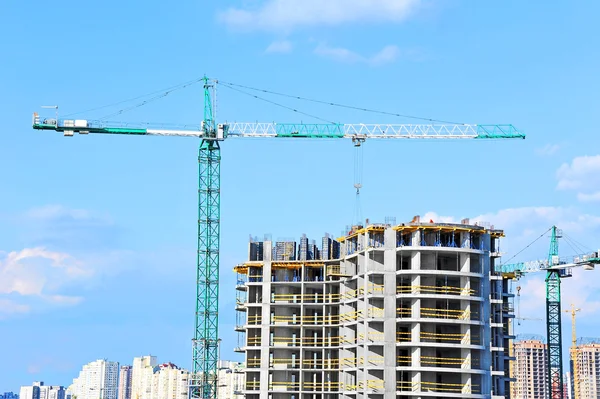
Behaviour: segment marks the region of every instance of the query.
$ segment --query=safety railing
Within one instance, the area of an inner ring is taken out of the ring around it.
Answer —
[[[368,380],[366,381],[361,381],[356,384],[345,384],[344,390],[349,391],[364,390],[365,388],[368,390],[383,390],[386,383],[382,380]]]
[[[464,334],[460,333],[437,333],[421,331],[419,335],[421,342],[450,343],[468,345],[480,345],[481,341],[479,335],[472,335],[468,332]],[[410,342],[412,339],[412,332],[397,332],[397,342]]]
[[[307,336],[309,337],[303,337],[302,340],[304,346],[337,346],[341,344],[353,343],[357,340],[348,338],[342,336],[332,337],[313,337]]]
[[[438,308],[421,308],[420,312],[422,317],[429,318],[454,319],[463,320],[476,320],[478,316],[476,312],[472,312],[469,310],[438,309]]]
[[[356,298],[364,294],[364,289],[365,288],[361,287],[360,288],[349,290],[340,295],[340,299],[343,300],[347,300]]]
[[[261,359],[259,358],[250,358],[252,359],[247,359],[246,366],[246,367],[251,368],[256,368],[260,367],[261,363]]]
[[[368,334],[360,333],[358,336],[359,339],[363,341],[366,340],[373,342],[383,341],[384,339],[384,333],[382,332],[375,332],[370,332],[366,333]]]
[[[343,383],[339,382],[305,382],[302,384],[303,390],[312,391],[340,391],[343,387]]]
[[[261,344],[261,336],[255,336],[253,337],[248,337],[247,340],[247,346],[260,346]]]
[[[262,282],[263,280],[263,275],[261,274],[257,274],[253,275],[249,275],[248,277],[248,281],[249,283],[256,282]]]
[[[443,367],[448,368],[455,368],[470,369],[474,367],[478,368],[480,363],[478,359],[466,358],[446,357],[426,356],[422,356],[419,358],[421,366]],[[410,356],[397,356],[397,364],[400,366],[416,366],[413,363],[413,358]]]
[[[352,311],[354,312],[349,312],[338,315],[317,315],[319,314],[300,316],[289,315],[271,316],[271,324],[286,324],[290,325],[303,324],[321,325],[338,324],[352,321],[356,321],[360,317],[362,317],[362,311]]]
[[[275,336],[270,341],[270,346],[282,346],[291,347],[303,345],[304,346],[315,346],[319,347],[326,346],[337,346],[347,344],[355,344],[357,340],[356,339],[343,336],[327,337],[310,337],[312,336],[304,337],[279,337]],[[252,338],[248,338],[248,346],[257,346],[261,344],[260,337],[254,337]]]
[[[269,383],[269,390],[290,391],[298,391],[300,386],[300,384],[301,383],[292,381],[293,382],[283,381],[274,381]]]
[[[316,359],[312,358],[314,359],[304,359],[302,360],[302,364],[303,368],[323,368],[323,359]]]
[[[369,318],[379,318],[384,317],[384,309],[378,308],[370,308],[367,310],[367,314]]]
[[[285,366],[287,368],[299,368],[300,366],[300,360],[296,358],[271,358],[269,361],[269,367]]]
[[[275,294],[271,296],[271,303],[336,303],[341,301],[355,298],[364,292],[364,288],[359,288],[361,289],[351,290],[341,294],[336,294],[332,293],[328,294],[319,293],[301,294],[297,293],[285,294]]]
[[[384,356],[376,355],[371,355],[373,356],[368,356],[366,360],[366,364],[373,365],[380,365],[384,363]],[[364,362],[364,360],[365,359],[361,358],[361,362]]]
[[[433,308],[420,308],[420,317],[423,318],[449,319],[454,320],[478,320],[478,313],[467,310],[441,309]],[[397,318],[412,318],[412,312],[410,308],[397,308]]]
[[[247,320],[247,324],[250,325],[258,325],[262,323],[262,316],[260,315],[251,315],[253,316],[248,316]]]
[[[400,307],[396,309],[397,317],[400,318],[408,318],[412,317],[412,312],[411,308],[406,308]]]
[[[379,295],[383,294],[384,290],[384,285],[377,284],[373,283],[369,283],[367,286],[367,294],[374,294]]]
[[[358,363],[357,362],[357,358],[353,357],[345,357],[347,358],[331,359],[323,359],[323,368],[328,369],[332,369],[347,368],[356,367]]]
[[[447,383],[427,382],[412,382],[408,381],[404,382],[397,382],[397,391],[424,392],[457,393],[466,394],[480,394],[479,386],[474,384]]]
[[[346,275],[345,268],[344,268],[339,265],[327,265],[326,268],[326,276],[344,276]]]
[[[397,294],[428,294],[445,295],[472,296],[476,295],[476,291],[472,289],[449,286],[433,286],[411,285],[407,285],[403,286],[397,286]]]
[[[300,346],[301,344],[301,339],[292,337],[273,337],[273,338],[270,343],[271,346]]]
[[[246,390],[259,390],[260,388],[260,381],[246,381]]]

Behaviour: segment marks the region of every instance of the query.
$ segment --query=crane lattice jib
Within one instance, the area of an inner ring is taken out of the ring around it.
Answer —
[[[102,134],[194,137],[201,139],[198,158],[199,164],[197,282],[195,324],[193,344],[192,373],[190,377],[190,398],[215,399],[217,394],[218,330],[219,249],[220,237],[220,165],[221,159],[219,142],[227,138],[243,138],[368,139],[524,139],[525,135],[512,125],[425,124],[334,124],[260,123],[230,123],[218,124],[215,119],[213,105],[215,82],[204,77],[204,117],[201,125],[177,129],[137,124],[126,124],[80,119],[41,118],[36,112],[33,116],[33,128],[37,130],[49,130],[61,132],[66,136],[77,134]]]
[[[401,139],[490,139],[525,138],[525,135],[512,125],[414,125],[392,124],[319,124],[237,123],[217,125],[216,129],[223,134],[223,138],[231,137],[262,138],[338,138]],[[193,137],[203,138],[206,134],[201,127],[194,129],[169,129],[142,127],[137,127],[133,124],[113,125],[108,126],[105,122],[86,120],[60,119],[50,118],[42,119],[34,114],[33,128],[40,130],[51,130],[63,132],[68,136],[74,133],[86,134],[90,133],[111,134]]]

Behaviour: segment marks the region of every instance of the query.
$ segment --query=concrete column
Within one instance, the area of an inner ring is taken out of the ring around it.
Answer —
[[[261,323],[261,359],[260,382],[260,392],[259,390],[260,399],[268,399],[269,373],[269,357],[270,343],[268,338],[270,337],[270,327],[269,329],[271,306],[270,302],[271,296],[271,276],[272,242],[266,240],[263,245],[263,279],[262,290],[261,313],[262,320]]]
[[[492,379],[491,375],[492,363],[491,345],[492,337],[492,330],[490,326],[491,314],[491,306],[489,302],[491,296],[490,263],[489,252],[485,252],[481,257],[480,263],[482,267],[483,278],[481,280],[480,288],[481,296],[487,299],[487,303],[485,306],[481,306],[481,319],[484,323],[483,329],[482,344],[485,345],[485,349],[483,350],[481,359],[482,369],[488,371],[481,376],[481,385],[482,393],[491,392],[492,388]],[[481,239],[488,238],[487,248],[489,248],[489,235],[484,235]]]
[[[391,229],[386,229],[384,235],[384,317],[385,315],[384,327],[384,399],[395,399],[396,395],[396,301],[396,231]]]

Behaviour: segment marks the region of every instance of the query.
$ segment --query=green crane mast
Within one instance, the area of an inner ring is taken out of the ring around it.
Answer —
[[[220,142],[229,137],[250,138],[343,138],[363,141],[368,138],[385,139],[524,139],[525,135],[512,125],[430,124],[307,124],[249,123],[218,124],[215,119],[214,98],[217,81],[204,77],[204,118],[197,130],[178,130],[108,126],[98,121],[51,118],[42,119],[36,112],[33,116],[33,128],[39,130],[51,130],[61,132],[66,136],[72,136],[76,133],[83,134],[157,135],[164,136],[196,137],[201,139],[198,156],[199,168],[198,201],[198,236],[195,326],[193,341],[192,372],[190,379],[190,399],[216,399],[218,348],[219,260],[220,226]]]
[[[499,265],[498,272],[514,274],[518,279],[527,273],[546,271],[546,322],[548,353],[548,361],[547,365],[549,378],[547,389],[550,399],[563,399],[563,372],[562,349],[561,312],[561,294],[560,287],[562,278],[571,277],[573,268],[582,267],[586,270],[593,270],[595,265],[600,263],[600,251],[575,256],[571,259],[559,259],[559,240],[562,236],[562,231],[555,226],[551,226],[551,232],[550,247],[547,259],[535,261]]]
[[[546,307],[547,323],[548,369],[549,382],[548,390],[552,399],[563,399],[563,393],[562,335],[561,325],[561,294],[560,289],[561,277],[565,277],[570,276],[570,272],[563,272],[567,269],[548,269],[546,275]],[[551,266],[558,257],[558,240],[561,236],[559,231],[556,226],[552,226],[550,248],[548,258],[548,264]]]

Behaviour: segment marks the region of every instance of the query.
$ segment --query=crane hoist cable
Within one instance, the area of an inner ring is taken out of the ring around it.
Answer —
[[[362,209],[360,199],[360,191],[362,187],[363,163],[363,144],[365,140],[364,138],[357,138],[352,139],[354,146],[354,182],[353,186],[356,190],[355,195],[354,220],[357,226],[362,223]]]

